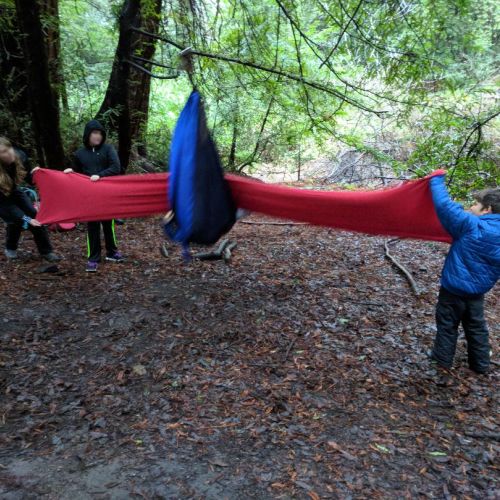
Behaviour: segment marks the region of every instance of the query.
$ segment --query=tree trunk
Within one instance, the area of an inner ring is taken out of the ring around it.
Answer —
[[[118,131],[118,139],[119,143],[118,152],[123,172],[127,169],[132,145],[132,139],[129,101],[130,87],[130,65],[123,61],[131,56],[134,38],[134,34],[130,27],[139,27],[141,0],[124,0],[119,17],[119,38],[108,86],[102,105],[95,118],[104,122],[109,131]]]
[[[47,35],[46,40],[48,52],[49,70],[52,84],[56,86],[57,91],[60,96],[63,110],[67,112],[69,108],[65,81],[62,69],[60,36],[59,0],[42,0],[41,5],[47,24]]]
[[[31,112],[29,104],[28,83],[25,67],[20,33],[18,28],[15,8],[2,5],[0,9],[0,126],[0,135],[6,136],[18,146],[28,149],[35,143],[35,137],[30,133],[31,123]]]
[[[237,122],[236,119],[233,123],[233,129],[231,145],[230,151],[228,159],[228,170],[231,172],[235,171],[236,161],[236,157],[237,137],[238,133],[237,126]]]
[[[297,181],[300,181],[301,179],[301,149],[300,144],[299,142],[298,149],[298,162],[297,177]]]
[[[143,157],[147,156],[146,143],[145,137],[147,126],[149,111],[149,102],[151,86],[151,76],[141,71],[132,70],[130,82],[130,91],[129,98],[131,135],[136,147],[138,154]],[[153,10],[141,16],[140,28],[152,34],[157,34],[159,27],[161,15],[162,0],[153,0]],[[154,56],[156,45],[156,40],[135,34],[132,50],[133,54],[148,60],[152,60]],[[152,71],[151,64],[142,64],[147,70]]]
[[[60,129],[58,98],[57,89],[51,86],[46,38],[42,25],[40,4],[38,0],[16,0],[16,10],[18,23],[23,39],[24,62],[29,83],[28,88],[31,106],[33,126],[36,137],[38,160],[43,166],[55,168],[63,168],[65,161]]]

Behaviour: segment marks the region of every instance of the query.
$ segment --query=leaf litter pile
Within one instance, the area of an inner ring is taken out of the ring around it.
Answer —
[[[228,266],[221,261],[182,263],[179,250],[172,244],[168,259],[160,254],[161,232],[157,219],[127,221],[118,231],[126,264],[102,264],[97,274],[84,273],[85,228],[52,237],[56,250],[66,258],[51,272],[42,272],[30,235],[24,235],[18,263],[0,259],[0,497],[5,498],[249,498],[499,498],[498,364],[488,377],[477,377],[467,370],[465,342],[461,336],[452,379],[445,384],[426,358],[435,334],[434,312],[439,276],[448,245],[404,240],[392,247],[392,254],[412,273],[423,293],[415,296],[405,279],[384,256],[384,240],[300,225],[237,224],[229,237],[239,243]],[[500,311],[498,287],[487,296],[486,309],[493,349],[497,343]]]

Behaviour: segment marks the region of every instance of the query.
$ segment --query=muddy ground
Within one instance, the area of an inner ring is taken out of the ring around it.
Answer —
[[[57,273],[40,273],[32,238],[25,234],[19,262],[10,263],[0,256],[0,497],[5,499],[238,498],[499,498],[498,364],[488,377],[478,377],[467,369],[465,343],[461,338],[451,381],[444,380],[426,359],[435,331],[433,315],[440,271],[448,245],[406,240],[395,245],[394,254],[413,274],[422,292],[417,298],[406,281],[384,258],[384,240],[305,226],[238,224],[230,235],[239,243],[230,266],[220,262],[183,264],[174,245],[168,259],[160,255],[161,232],[157,219],[144,219],[118,228],[121,248],[128,258],[125,264],[103,264],[95,276],[84,273],[85,231],[53,235],[54,246],[65,257]],[[498,349],[500,306],[498,287],[488,296],[486,309],[494,352]]]

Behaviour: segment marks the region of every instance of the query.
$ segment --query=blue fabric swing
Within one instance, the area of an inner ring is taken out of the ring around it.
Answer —
[[[167,236],[183,245],[186,252],[189,244],[194,243],[210,245],[214,243],[235,224],[236,208],[231,196],[230,188],[226,180],[217,150],[208,130],[203,106],[198,91],[193,91],[181,113],[176,125],[171,146],[169,166],[170,170],[168,197],[171,211],[166,217],[164,227]]]

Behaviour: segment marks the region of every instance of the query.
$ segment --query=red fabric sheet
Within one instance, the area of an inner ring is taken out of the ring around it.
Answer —
[[[268,184],[232,175],[227,176],[237,207],[275,217],[368,234],[450,242],[451,238],[441,225],[434,210],[428,179],[443,172],[437,171],[427,178],[402,183],[395,187],[369,191],[315,191]],[[167,174],[128,175],[104,178],[92,183],[87,176],[74,173],[69,174],[47,169],[40,169],[33,175],[40,192],[41,206],[37,218],[42,223],[87,221],[120,218],[141,217],[156,214],[165,214],[169,209],[167,202]]]

